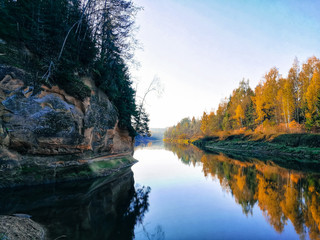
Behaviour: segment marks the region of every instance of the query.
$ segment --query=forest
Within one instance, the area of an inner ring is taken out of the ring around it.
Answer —
[[[239,85],[228,98],[223,99],[216,110],[209,113],[203,112],[201,119],[191,118],[184,118],[176,125],[168,128],[165,133],[164,138],[181,140],[186,139],[193,140],[208,136],[247,133],[247,134],[302,133],[308,132],[317,133],[320,131],[320,60],[314,56],[309,58],[300,66],[299,62],[296,58],[286,77],[282,76],[276,67],[271,68],[264,76],[254,90],[249,87],[249,80],[242,80]]]
[[[136,100],[136,94],[132,84],[129,68],[133,61],[136,40],[134,36],[136,14],[139,10],[131,0],[50,0],[46,1],[38,0],[0,0],[0,63],[19,68],[30,74],[30,82],[39,91],[42,85],[50,86],[57,85],[69,94],[82,100],[91,95],[90,89],[81,81],[82,77],[89,77],[93,79],[97,87],[103,90],[117,109],[119,121],[119,126],[129,130],[132,136],[148,133],[148,116]]]

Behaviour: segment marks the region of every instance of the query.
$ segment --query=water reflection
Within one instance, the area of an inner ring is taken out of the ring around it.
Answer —
[[[152,150],[159,149],[163,149],[164,143],[162,140],[155,140],[157,141],[152,141],[145,143],[139,143],[139,144],[135,146],[135,151],[141,149],[154,149]]]
[[[147,187],[138,187],[134,188],[134,182],[132,170],[128,169],[111,177],[72,183],[67,183],[55,185],[49,185],[24,189],[1,190],[0,199],[0,214],[6,214],[23,213],[31,215],[32,219],[43,225],[48,229],[50,239],[134,239],[134,225],[141,223],[149,207],[149,194],[151,189]]]
[[[239,160],[221,153],[214,154],[206,153],[194,146],[183,146],[179,145],[165,144],[166,149],[174,152],[184,164],[195,165],[201,163],[203,167],[203,172],[205,176],[209,176],[219,181],[221,186],[225,192],[232,194],[237,204],[241,205],[244,214],[251,215],[254,206],[258,205],[268,223],[279,233],[283,232],[286,224],[290,220],[294,227],[297,234],[303,239],[307,236],[311,239],[320,239],[320,176],[318,171],[319,167],[315,165],[314,170],[308,166],[304,172],[301,163],[297,166],[291,165],[291,169],[286,168],[277,161],[253,159]],[[285,167],[289,164],[284,163]],[[299,171],[294,169],[302,169]]]

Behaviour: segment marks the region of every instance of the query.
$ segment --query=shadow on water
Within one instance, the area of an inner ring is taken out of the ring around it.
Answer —
[[[56,184],[20,189],[1,189],[0,200],[0,214],[9,214],[22,213],[31,215],[33,220],[41,224],[47,228],[50,239],[134,239],[134,225],[141,223],[143,218],[149,207],[149,194],[151,190],[149,187],[134,187],[133,173],[130,168],[111,177],[70,183]]]
[[[241,205],[243,213],[247,215],[253,214],[253,207],[257,205],[262,212],[267,222],[279,233],[283,232],[284,228],[288,221],[291,221],[297,234],[304,240],[307,236],[311,239],[320,239],[320,180],[319,163],[314,163],[313,166],[306,164],[306,170],[301,162],[296,167],[293,160],[290,165],[282,161],[251,158],[235,158],[222,153],[211,153],[205,152],[194,146],[178,145],[165,143],[165,148],[175,153],[184,164],[193,165],[201,164],[204,175],[217,180],[224,191],[231,194],[237,204]]]

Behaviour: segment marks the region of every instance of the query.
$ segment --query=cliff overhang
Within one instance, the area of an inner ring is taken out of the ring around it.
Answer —
[[[35,86],[29,74],[20,69],[0,64],[0,168],[1,176],[9,177],[4,185],[0,183],[0,187],[10,186],[10,178],[13,185],[34,184],[67,180],[88,177],[104,176],[114,169],[132,164],[136,161],[129,159],[133,152],[133,139],[127,130],[119,128],[118,123],[117,111],[104,92],[97,88],[90,77],[83,77],[82,81],[91,89],[91,96],[80,100],[68,94],[57,86],[48,87],[44,85]],[[88,173],[85,169],[89,169],[93,162],[108,162],[112,160],[120,164],[110,164],[109,170]],[[61,170],[61,174],[57,174],[57,169]],[[31,176],[33,172],[37,172],[36,176]],[[129,161],[122,161],[124,157]],[[66,170],[70,176],[66,177]],[[120,154],[120,158],[114,157]]]

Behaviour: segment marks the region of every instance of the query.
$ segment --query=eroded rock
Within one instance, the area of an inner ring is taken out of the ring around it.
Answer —
[[[11,169],[22,168],[22,165],[30,165],[30,161],[45,162],[49,166],[58,157],[61,162],[88,158],[92,159],[96,156],[123,153],[127,153],[131,154],[133,150],[133,140],[126,129],[119,129],[116,109],[105,94],[95,86],[93,81],[89,78],[85,78],[84,81],[91,90],[92,96],[81,101],[69,95],[63,90],[56,86],[50,88],[46,86],[37,87],[32,85],[31,77],[22,70],[0,64],[0,171]]]
[[[18,216],[0,216],[0,239],[11,240],[41,240],[45,239],[45,231],[43,227],[29,218]]]

